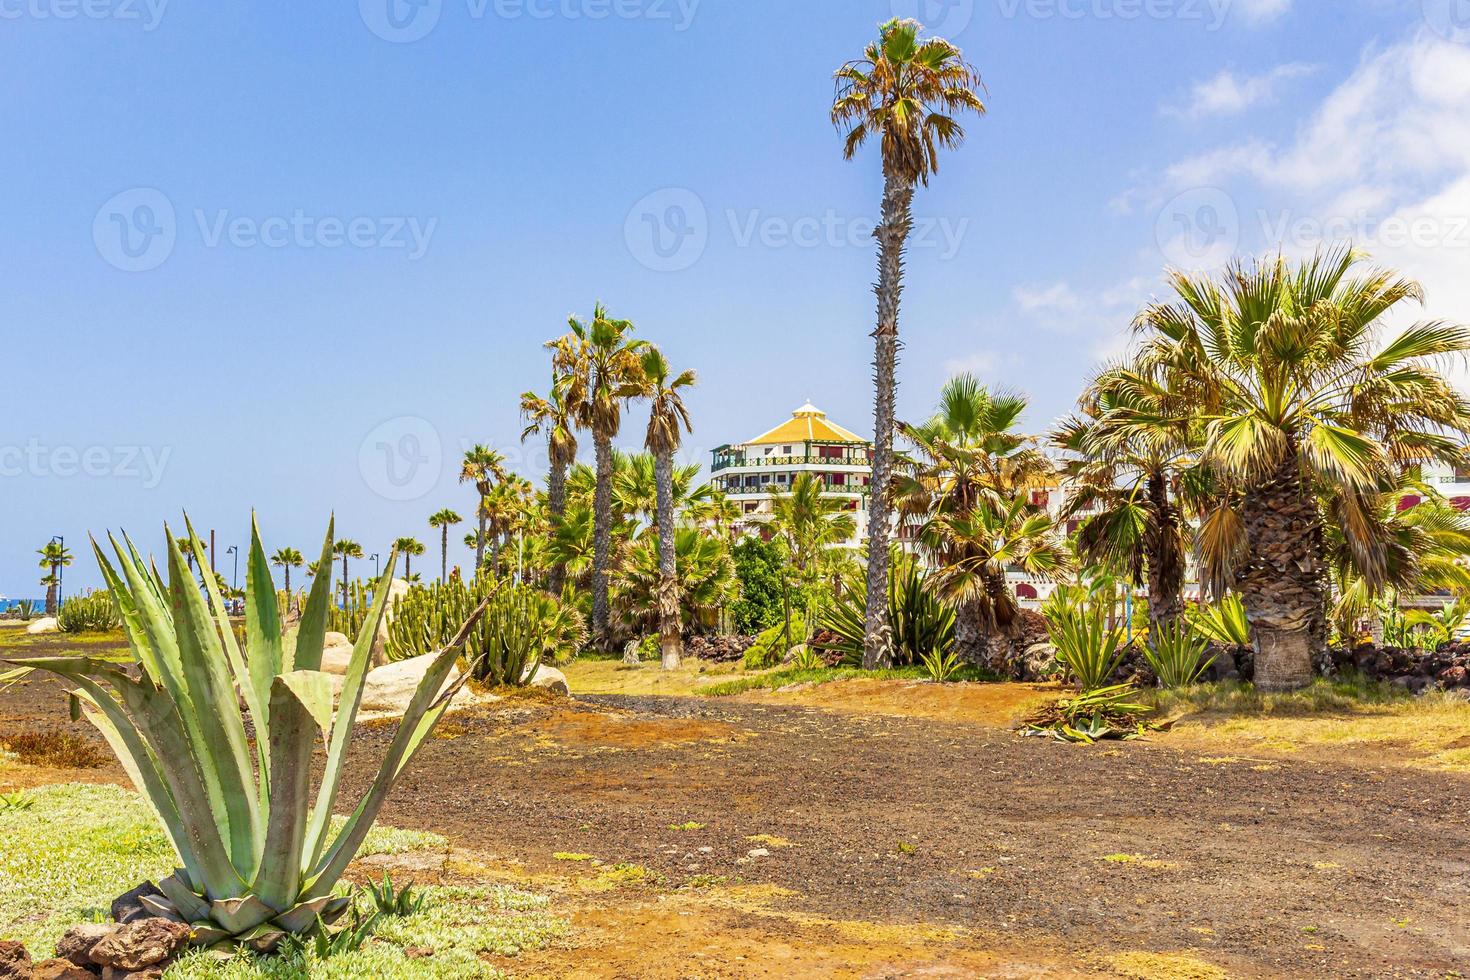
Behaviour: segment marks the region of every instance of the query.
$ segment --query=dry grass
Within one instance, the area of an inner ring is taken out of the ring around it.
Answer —
[[[743,675],[738,664],[714,664],[687,658],[677,671],[663,671],[658,660],[648,661],[636,667],[625,666],[620,660],[602,660],[580,659],[560,667],[566,677],[574,695],[605,694],[687,696],[696,693],[701,687]]]
[[[104,748],[89,738],[66,731],[53,730],[31,730],[0,735],[0,744],[23,764],[60,769],[96,769],[108,764],[111,758]]]
[[[1123,976],[1137,978],[1141,980],[1226,980],[1228,974],[1224,970],[1188,954],[1170,953],[1126,952],[1108,957],[1107,962],[1114,971]]]

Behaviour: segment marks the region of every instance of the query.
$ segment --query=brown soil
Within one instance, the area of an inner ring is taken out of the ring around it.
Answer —
[[[727,699],[605,696],[558,704],[516,699],[456,715],[410,770],[382,816],[386,823],[446,833],[457,847],[450,876],[516,881],[553,895],[553,909],[574,924],[565,944],[498,964],[524,977],[1184,977],[1269,976],[1438,977],[1470,972],[1470,845],[1466,834],[1470,784],[1463,775],[1409,769],[1386,760],[1208,754],[1184,738],[1084,748],[1018,738],[1003,727],[1038,692],[1017,687],[928,688],[840,685],[800,694],[825,706],[803,706],[780,694]],[[62,686],[39,680],[0,693],[0,731],[66,721]],[[58,781],[50,771],[0,767],[0,787]],[[355,760],[365,764],[389,741],[391,728],[364,728]],[[65,773],[65,780],[120,778],[111,768]],[[353,766],[353,793],[368,777],[366,764]]]

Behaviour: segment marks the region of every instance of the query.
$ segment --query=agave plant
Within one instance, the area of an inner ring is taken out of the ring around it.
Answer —
[[[1127,652],[1123,629],[1108,625],[1108,611],[1104,603],[1079,601],[1070,590],[1060,588],[1044,609],[1049,635],[1057,651],[1056,657],[1084,694],[1103,688],[1121,664]]]
[[[363,842],[393,785],[445,712],[457,686],[443,687],[479,610],[429,667],[369,789],[338,830],[332,819],[379,619],[383,614],[396,556],[390,557],[368,623],[356,643],[335,710],[332,679],[320,670],[332,587],[329,575],[316,576],[293,647],[283,641],[275,592],[258,529],[252,528],[244,650],[232,630],[217,585],[208,575],[203,582],[208,604],[186,563],[182,545],[203,553],[191,526],[184,542],[168,534],[168,583],[124,535],[125,547],[109,536],[117,565],[92,543],[102,574],[120,610],[136,670],[93,658],[45,658],[12,665],[56,674],[77,685],[74,695],[156,813],[183,866],[158,883],[163,896],[141,899],[151,913],[190,924],[195,946],[271,952],[288,938],[317,934],[347,911],[353,899],[334,895],[334,887]],[[315,795],[311,792],[312,753],[325,742],[325,763]],[[330,568],[334,531],[329,524],[319,568]],[[257,738],[248,738],[247,718]]]
[[[888,627],[892,642],[892,655],[896,666],[911,666],[933,651],[947,652],[953,647],[955,632],[955,611],[930,589],[925,575],[912,557],[900,553],[894,556],[889,575]],[[865,633],[866,581],[860,574],[850,574],[845,578],[843,593],[818,615],[817,627],[831,635],[818,644],[821,648],[842,653],[846,662],[861,663]]]
[[[1189,625],[1179,620],[1160,623],[1152,633],[1143,649],[1144,657],[1157,678],[1161,687],[1172,689],[1187,687],[1197,682],[1201,676],[1216,661],[1214,655],[1205,660],[1209,642],[1208,637],[1191,629]]]
[[[1212,641],[1228,647],[1241,648],[1251,646],[1250,624],[1243,602],[1237,594],[1231,592],[1214,605],[1196,607],[1190,618],[1191,627]]]

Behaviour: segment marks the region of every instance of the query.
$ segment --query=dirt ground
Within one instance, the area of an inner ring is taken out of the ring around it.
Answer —
[[[1393,751],[1227,752],[1201,732],[1178,731],[1146,742],[1082,748],[1015,736],[1006,726],[1020,708],[1049,692],[1017,685],[868,685],[851,681],[790,695],[749,694],[734,698],[595,695],[561,702],[515,699],[452,716],[407,775],[382,816],[387,823],[445,833],[454,849],[420,872],[433,879],[512,880],[547,892],[575,927],[569,942],[498,964],[522,977],[1169,977],[1451,977],[1470,973],[1470,780],[1398,764]],[[60,687],[34,681],[0,694],[0,736],[19,727],[66,723]],[[111,768],[79,773],[0,768],[0,789],[67,778],[119,779]],[[369,727],[358,741],[362,762],[384,748],[392,730]]]

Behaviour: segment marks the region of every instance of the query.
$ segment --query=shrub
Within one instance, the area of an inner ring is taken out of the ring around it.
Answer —
[[[290,662],[286,662],[268,561],[257,531],[253,531],[248,566],[247,645],[237,645],[217,583],[206,573],[202,588],[185,562],[179,541],[168,535],[167,584],[132,546],[113,543],[117,566],[93,546],[103,575],[124,617],[134,669],[89,658],[36,658],[11,666],[48,671],[78,685],[77,697],[89,721],[101,731],[156,814],[182,866],[157,884],[163,894],[141,899],[150,912],[191,923],[191,944],[228,953],[242,947],[261,953],[276,951],[289,937],[318,935],[352,906],[353,898],[334,894],[339,879],[365,840],[390,790],[444,713],[458,686],[445,687],[462,647],[452,642],[427,669],[377,770],[345,822],[332,821],[379,621],[397,555],[390,557],[378,600],[342,678],[339,704],[332,677],[320,670],[332,588],[327,574],[314,580]],[[334,532],[329,524],[321,565],[330,568]],[[190,527],[189,545],[199,554],[204,547]],[[464,625],[461,636],[477,625],[479,610]],[[325,756],[314,766],[321,739]],[[313,770],[321,774],[313,793]]]
[[[1154,709],[1137,701],[1139,692],[1130,685],[1120,685],[1087,692],[1072,698],[1064,698],[1041,710],[1026,721],[1020,735],[1049,737],[1062,741],[1089,744],[1106,739],[1135,740],[1158,728],[1142,719]]]
[[[953,608],[942,601],[927,587],[924,575],[913,557],[897,552],[890,568],[888,618],[892,635],[895,666],[913,666],[924,656],[935,651],[948,652],[953,645],[955,614]],[[835,635],[836,640],[823,640],[823,648],[843,653],[844,663],[861,664],[864,642],[867,587],[864,574],[853,574],[846,577],[841,595],[818,618],[818,628]]]
[[[1195,632],[1182,620],[1158,626],[1143,649],[1145,659],[1158,679],[1161,687],[1172,689],[1190,686],[1215,662],[1215,656],[1204,659],[1208,646],[1208,638]]]
[[[586,639],[581,616],[549,595],[525,586],[510,586],[494,582],[486,576],[471,585],[455,579],[425,588],[415,588],[397,601],[387,643],[388,658],[397,661],[441,651],[465,618],[488,597],[491,606],[469,636],[465,649],[476,681],[491,686],[520,686],[528,683],[540,661],[572,656]]]
[[[1077,601],[1064,590],[1058,590],[1053,601],[1048,601],[1045,611],[1052,643],[1057,651],[1057,659],[1084,693],[1104,687],[1122,662],[1126,649],[1124,645],[1124,630],[1107,625],[1107,611],[1102,604]]]
[[[1211,606],[1201,605],[1194,608],[1189,617],[1190,624],[1194,630],[1210,640],[1230,648],[1242,648],[1251,646],[1250,628],[1246,611],[1239,596],[1233,593]]]
[[[730,606],[736,631],[745,634],[758,633],[780,623],[784,618],[782,578],[785,561],[780,548],[775,542],[767,542],[751,536],[739,542],[732,550],[735,571],[740,585],[741,597]]]
[[[83,595],[71,598],[62,603],[57,613],[57,624],[59,632],[75,634],[94,632],[106,632],[121,628],[123,618],[110,592],[89,592]]]
[[[101,747],[91,739],[63,730],[28,731],[0,736],[0,743],[23,764],[63,769],[88,769],[99,768],[106,764],[108,757]]]
[[[943,683],[947,681],[959,670],[960,664],[958,656],[953,652],[944,653],[936,650],[924,655],[922,659],[922,664],[930,679],[939,683]]]
[[[791,618],[789,630],[784,620],[761,633],[746,651],[743,661],[744,668],[748,670],[762,670],[779,665],[791,648],[802,642],[805,635],[805,626],[800,615],[794,612]]]

